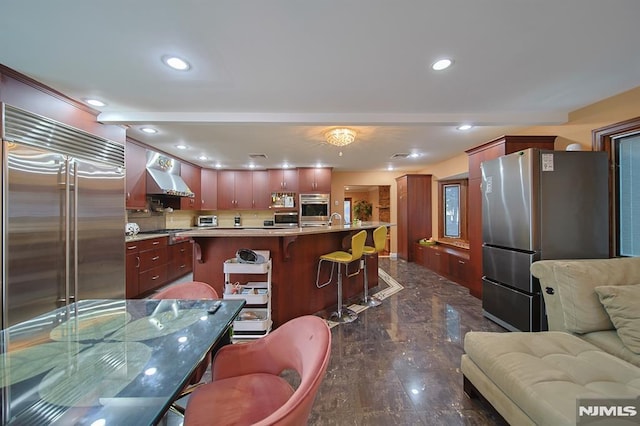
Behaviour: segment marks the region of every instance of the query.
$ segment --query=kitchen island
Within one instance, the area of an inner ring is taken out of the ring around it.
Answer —
[[[178,236],[190,236],[194,241],[194,265],[193,274],[194,280],[206,282],[214,287],[219,294],[223,294],[224,284],[223,264],[225,260],[234,258],[237,249],[269,250],[272,261],[272,319],[276,327],[295,317],[316,313],[336,305],[337,301],[336,274],[332,284],[319,289],[316,286],[317,265],[320,256],[337,250],[348,250],[351,243],[351,236],[362,230],[368,230],[367,245],[372,245],[372,230],[382,225],[391,226],[388,222],[362,222],[359,226],[341,225],[295,228],[210,228],[193,230],[179,233]],[[343,293],[345,300],[363,292],[363,273],[343,280]],[[378,258],[374,256],[367,261],[370,288],[378,285]],[[325,264],[320,277],[320,283],[328,280],[331,267]],[[245,277],[234,275],[234,279],[242,283],[253,280],[250,276]],[[355,263],[348,269],[353,272],[359,265]]]

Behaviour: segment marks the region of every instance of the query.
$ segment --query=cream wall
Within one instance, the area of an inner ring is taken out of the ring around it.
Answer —
[[[563,150],[571,143],[578,143],[582,145],[584,150],[591,150],[592,142],[592,130],[630,119],[640,117],[640,87],[633,89],[587,106],[570,113],[568,122],[562,125],[529,127],[520,129],[511,133],[515,135],[558,135],[554,149]],[[390,185],[391,223],[397,223],[397,191],[395,178],[408,173],[433,174],[432,191],[432,221],[433,237],[437,236],[438,180],[468,173],[468,162],[467,155],[463,152],[455,157],[414,172],[391,172],[387,171],[358,173],[350,172],[332,172],[332,212],[336,211],[343,215],[342,201],[344,197],[344,187],[350,185]],[[395,227],[391,227],[391,253],[397,253],[397,233]],[[478,140],[476,146],[484,144],[488,140]]]

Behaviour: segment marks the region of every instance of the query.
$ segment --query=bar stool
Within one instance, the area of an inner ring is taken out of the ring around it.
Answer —
[[[363,264],[364,272],[363,276],[364,280],[364,288],[363,297],[361,300],[361,304],[371,307],[377,306],[381,304],[381,300],[373,296],[368,296],[367,258],[377,254],[384,250],[386,242],[387,229],[385,225],[377,227],[373,232],[374,247],[368,246],[365,245],[363,249]]]
[[[365,230],[363,230],[352,236],[351,241],[351,248],[350,252],[340,251],[335,251],[331,253],[320,256],[317,272],[316,285],[319,289],[325,286],[332,282],[333,274],[335,265],[337,265],[338,276],[337,289],[337,310],[330,315],[330,320],[341,323],[350,323],[357,319],[357,314],[350,309],[342,307],[342,282],[341,265],[345,264],[345,277],[351,277],[359,274],[360,268],[354,273],[349,274],[348,269],[349,263],[361,259],[367,234]],[[329,280],[322,284],[318,284],[321,266],[323,261],[332,262],[331,274]]]

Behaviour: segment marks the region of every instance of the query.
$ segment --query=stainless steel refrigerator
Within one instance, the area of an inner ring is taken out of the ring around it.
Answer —
[[[541,150],[532,148],[481,163],[482,177],[483,290],[482,301],[484,316],[513,331],[538,331],[547,329],[546,316],[539,281],[529,273],[532,262],[545,259],[605,258],[609,257],[608,189],[607,154],[603,152],[559,151]]]
[[[124,298],[125,290],[124,226],[125,222],[124,189],[124,145],[93,135],[3,103],[2,111],[2,329],[80,299],[111,298]]]

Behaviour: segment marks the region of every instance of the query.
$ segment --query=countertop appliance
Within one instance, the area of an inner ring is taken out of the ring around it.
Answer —
[[[330,194],[300,194],[299,199],[300,212],[299,215],[300,227],[311,226],[328,225],[330,214]]]
[[[483,290],[482,297],[483,315],[511,331],[539,331],[547,329],[543,298],[538,280],[530,274],[530,263],[544,259],[605,258],[609,257],[608,189],[607,153],[601,152],[576,152],[541,150],[532,148],[481,163],[482,176]]]
[[[275,212],[274,217],[273,226],[283,228],[295,227],[299,227],[299,216],[298,212]]]
[[[79,130],[6,104],[2,104],[3,173],[6,177],[2,184],[3,201],[2,276],[3,281],[2,304],[2,329],[81,299],[123,299],[125,294],[125,271],[124,236],[125,212],[124,145]]]
[[[201,227],[213,227],[218,226],[218,219],[216,215],[201,215],[196,218],[196,226]]]

